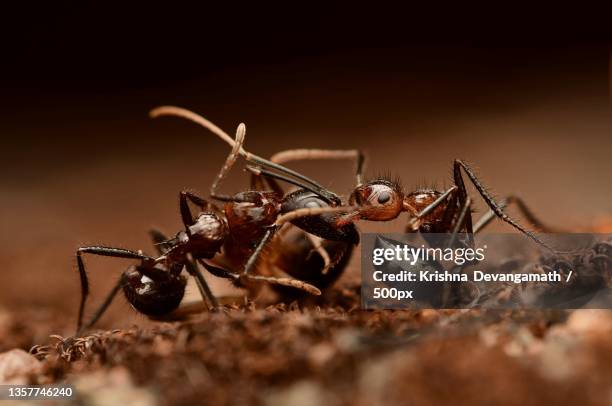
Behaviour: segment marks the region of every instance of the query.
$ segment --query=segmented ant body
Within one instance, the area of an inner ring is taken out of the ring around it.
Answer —
[[[163,316],[177,309],[184,295],[186,279],[182,274],[183,269],[193,276],[205,301],[214,307],[218,305],[198,267],[198,263],[215,276],[231,280],[237,286],[255,290],[263,282],[302,290],[315,296],[321,293],[317,287],[284,274],[280,276],[268,276],[254,273],[253,269],[257,259],[266,245],[285,223],[292,222],[307,231],[324,238],[357,243],[359,236],[353,224],[332,228],[321,226],[336,221],[337,213],[347,209],[339,206],[340,200],[324,191],[318,194],[316,189],[305,184],[306,189],[285,195],[272,179],[267,182],[276,190],[270,191],[253,190],[230,196],[217,194],[217,188],[238,157],[245,135],[245,126],[240,124],[232,150],[211,188],[211,197],[226,202],[222,211],[196,194],[186,191],[180,193],[180,211],[184,228],[169,240],[157,231],[152,234],[159,247],[159,256],[152,257],[137,251],[101,246],[82,247],[77,250],[76,257],[81,280],[82,297],[79,309],[77,333],[92,326],[104,312],[120,289],[124,291],[125,297],[135,309],[148,316],[157,317]],[[84,307],[89,291],[89,286],[82,255],[88,254],[140,260],[139,264],[128,268],[89,322],[83,327],[82,322]],[[314,215],[315,222],[300,223],[301,219]],[[199,212],[195,217],[188,203],[198,206]],[[283,170],[284,168],[269,161],[261,159],[259,161]],[[224,266],[219,266],[217,262],[224,262]]]

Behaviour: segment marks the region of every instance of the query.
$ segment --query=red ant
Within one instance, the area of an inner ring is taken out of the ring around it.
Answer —
[[[301,290],[314,295],[321,295],[321,290],[312,284],[290,277],[286,273],[279,276],[260,275],[253,272],[256,261],[263,249],[283,224],[290,222],[306,231],[328,240],[341,241],[351,245],[359,243],[359,235],[353,223],[337,227],[328,227],[337,222],[338,213],[346,211],[347,207],[341,207],[339,198],[301,175],[265,159],[249,154],[249,160],[258,162],[305,181],[291,180],[302,189],[286,195],[272,179],[267,184],[272,185],[273,191],[253,190],[239,193],[233,196],[217,194],[217,188],[242,151],[246,128],[243,123],[237,128],[236,141],[230,139],[233,146],[232,150],[211,188],[211,198],[226,202],[223,211],[196,194],[186,191],[181,192],[179,196],[181,216],[184,228],[169,240],[158,231],[151,232],[160,256],[152,257],[138,251],[100,246],[79,247],[76,254],[82,292],[77,325],[77,334],[90,327],[98,320],[110,304],[118,291],[122,289],[127,300],[136,310],[150,317],[158,318],[167,315],[177,309],[184,295],[187,280],[182,274],[183,268],[195,279],[204,300],[213,307],[219,306],[198,267],[198,263],[215,276],[231,280],[236,286],[256,289],[255,285],[263,282]],[[89,291],[87,275],[82,257],[84,253],[97,255],[140,260],[139,264],[130,267],[125,271],[99,308],[84,326],[82,322],[85,304]],[[221,266],[207,262],[214,259],[225,261],[229,269],[242,269],[241,272],[230,271]],[[189,201],[201,211],[194,217],[189,206]]]
[[[379,221],[390,221],[396,219],[401,213],[406,212],[410,218],[405,231],[426,233],[451,233],[450,246],[459,233],[465,233],[469,243],[473,245],[473,234],[479,232],[497,217],[551,252],[557,252],[532,232],[507,215],[503,210],[513,203],[528,221],[542,232],[552,232],[557,231],[537,219],[521,198],[511,195],[497,203],[468,164],[457,158],[453,164],[453,175],[454,185],[445,191],[429,189],[418,189],[408,193],[403,190],[399,181],[383,177],[362,183],[363,153],[352,154],[358,160],[356,178],[356,186],[350,194],[348,205],[356,207],[351,211],[339,216],[334,224],[328,223],[330,227],[344,227],[358,220]],[[473,224],[471,213],[472,199],[468,196],[462,173],[465,173],[489,208],[489,211]],[[244,157],[252,164],[246,168],[260,176],[291,182],[287,177],[274,171],[278,168],[252,158],[247,152]],[[319,150],[299,150],[298,156],[310,158],[329,157],[345,151]],[[311,217],[302,221],[312,221]]]
[[[359,220],[378,221],[392,221],[405,211],[410,217],[405,232],[438,233],[451,233],[452,237],[449,246],[459,233],[465,233],[469,242],[473,244],[473,234],[479,232],[496,217],[507,223],[540,245],[552,252],[557,252],[535,234],[521,225],[505,213],[504,209],[511,204],[515,204],[527,220],[543,232],[554,232],[552,228],[539,221],[520,198],[512,195],[504,199],[499,203],[494,200],[469,166],[464,161],[456,159],[453,165],[454,185],[445,191],[429,189],[420,189],[405,193],[398,181],[385,178],[377,178],[362,184],[358,173],[356,186],[349,196],[348,205],[356,207],[351,211],[343,214],[333,226],[340,228]],[[463,178],[462,171],[466,174],[490,209],[473,225],[471,213],[472,199],[468,196]],[[254,160],[248,169],[260,175],[277,179],[285,180],[285,177],[269,170],[273,168]]]
[[[378,178],[362,183],[364,156],[359,150],[337,150],[303,149],[286,151],[276,154],[268,161],[245,150],[240,146],[237,151],[251,164],[247,167],[257,178],[262,177],[275,187],[271,179],[284,181],[305,188],[312,188],[320,196],[326,196],[332,207],[342,205],[340,197],[316,182],[279,164],[298,159],[337,159],[350,158],[356,161],[356,185],[347,202],[355,209],[340,215],[336,213],[305,217],[291,221],[297,227],[334,242],[341,236],[333,234],[338,230],[359,220],[388,221],[395,219],[404,211],[411,216],[405,232],[421,232],[426,236],[430,233],[451,233],[448,243],[451,247],[460,233],[467,238],[466,244],[473,245],[473,234],[479,232],[496,217],[502,220],[550,251],[556,252],[533,233],[508,216],[503,210],[510,204],[515,204],[529,222],[544,232],[553,232],[553,228],[546,226],[536,218],[521,199],[515,196],[510,196],[498,203],[494,200],[469,166],[464,161],[455,160],[453,166],[454,185],[445,191],[429,189],[420,189],[407,193],[403,191],[399,181],[386,178]],[[170,115],[183,117],[204,126],[220,137],[232,147],[236,146],[235,141],[210,121],[188,110],[176,107],[167,106],[152,110],[151,116]],[[466,174],[491,210],[473,224],[471,213],[471,199],[467,193],[462,173]],[[306,267],[290,269],[287,274],[318,283],[325,274],[324,270]],[[297,261],[305,256],[293,254],[291,258]]]
[[[354,225],[350,223],[350,229],[345,232],[346,226],[334,227],[338,219],[338,212],[296,218],[290,222],[296,227],[285,227],[277,233],[279,238],[262,241],[262,246],[270,244],[259,262],[255,262],[261,251],[257,250],[246,270],[253,264],[257,264],[257,274],[288,275],[311,284],[320,289],[325,289],[335,282],[343,272],[351,256],[354,246],[359,243],[359,236]],[[249,162],[258,162],[267,167],[271,167],[286,175],[276,174],[277,178],[299,187],[299,189],[289,194],[287,201],[283,206],[283,211],[290,211],[310,207],[337,207],[341,202],[339,197],[316,182],[281,165],[291,161],[309,159],[355,159],[357,166],[356,172],[359,177],[364,165],[364,155],[358,150],[292,149],[276,153],[268,160],[248,152],[225,132],[213,123],[198,114],[182,108],[171,106],[163,106],[150,111],[150,117],[173,116],[185,118],[209,130],[231,146],[237,155],[241,155]],[[282,197],[285,193],[273,177],[263,176],[250,168],[251,172],[251,190],[263,191],[267,189]],[[299,291],[293,289],[289,290],[280,285],[274,285],[274,289],[282,293],[282,298],[292,300],[299,297]],[[234,255],[225,255],[226,265],[230,267],[240,266],[240,264],[232,262],[232,258],[241,258]],[[228,196],[220,196],[213,191],[215,183],[211,189],[211,198],[227,202]],[[230,170],[226,165],[224,172]]]

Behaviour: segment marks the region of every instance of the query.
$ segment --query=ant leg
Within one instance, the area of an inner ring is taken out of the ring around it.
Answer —
[[[215,199],[222,201],[232,201],[232,196],[219,194],[218,195],[217,190],[224,179],[239,157],[244,141],[246,129],[242,124],[237,128],[235,142],[233,145],[232,149],[220,171],[212,184],[210,191],[210,196]]]
[[[354,211],[355,207],[353,206],[338,206],[334,207],[323,207],[301,208],[293,210],[279,216],[274,224],[278,228],[284,224],[290,222],[294,220],[302,217],[315,216],[326,213],[344,213],[349,212],[349,214]],[[338,220],[339,223],[342,220]]]
[[[242,285],[242,280],[261,282],[291,287],[302,290],[314,295],[320,295],[321,291],[314,286],[300,280],[284,277],[270,277],[257,275],[245,274],[240,275],[226,270],[222,268],[208,264],[201,260],[198,261],[212,274],[218,277],[230,279],[238,286]]]
[[[259,242],[256,248],[249,258],[244,268],[243,273],[244,275],[248,275],[250,271],[254,266],[256,261],[264,247],[272,238],[277,227],[274,227],[267,230],[262,238]]]
[[[249,280],[261,282],[266,282],[272,284],[290,287],[297,289],[302,290],[310,294],[317,296],[321,295],[321,291],[315,286],[300,280],[292,278],[272,277],[257,275],[243,275],[242,277]]]
[[[435,201],[431,203],[419,212],[413,215],[409,222],[407,226],[407,230],[412,230],[414,225],[421,219],[432,212],[437,207],[451,196],[451,198],[455,198],[455,193],[456,195],[458,189],[457,186],[453,186],[446,191],[438,197]],[[412,213],[415,209],[404,204],[404,210]]]
[[[303,233],[308,239],[313,246],[313,248],[310,252],[309,257],[313,252],[317,252],[321,257],[323,261],[324,265],[320,272],[324,275],[327,273],[331,265],[331,259],[327,250],[323,247],[321,238],[309,233],[305,232]]]
[[[546,233],[550,233],[555,231],[555,229],[546,225],[536,217],[521,198],[513,195],[512,194],[499,202],[500,209],[504,209],[510,205],[515,204],[526,220],[539,230]],[[496,216],[495,212],[491,210],[481,217],[474,226],[474,231],[475,233],[485,228]]]
[[[184,225],[188,233],[188,229],[194,222],[193,215],[189,206],[188,201],[190,201],[195,205],[199,207],[201,211],[208,210],[212,210],[213,206],[202,197],[192,192],[186,190],[182,190],[179,195],[179,202],[181,217]]]
[[[117,293],[121,290],[122,286],[120,281],[118,281],[109,293],[102,304],[100,306],[94,313],[88,322],[77,331],[76,335],[79,336],[85,331],[92,327],[100,318],[104,313],[110,305]]]
[[[553,252],[557,252],[555,250],[539,238],[532,232],[523,227],[504,212],[498,203],[494,200],[469,166],[461,160],[455,159],[453,168],[455,184],[459,187],[459,196],[461,201],[466,201],[467,195],[465,185],[462,178],[461,169],[464,171],[483,199],[496,216],[516,229],[540,245]],[[471,230],[471,218],[469,219],[469,227]]]
[[[152,229],[148,232],[158,255],[164,255],[168,248],[168,238],[165,234],[160,231],[156,229]]]
[[[236,283],[239,279],[239,275],[235,273],[214,265],[209,264],[202,259],[198,259],[197,262],[199,263],[208,271],[213,275],[217,277],[226,279],[230,279]]]
[[[81,299],[79,307],[79,311],[77,325],[77,333],[81,329],[85,303],[89,292],[89,285],[84,263],[81,255],[85,253],[118,258],[132,259],[149,260],[154,261],[154,259],[141,253],[125,249],[99,246],[90,246],[88,247],[81,247],[77,249],[76,256],[81,284]]]
[[[328,190],[321,187],[314,187],[311,185],[306,184],[284,175],[272,172],[266,169],[259,167],[247,165],[246,169],[252,173],[258,176],[264,176],[264,177],[277,179],[310,191],[321,197],[328,202],[336,204],[340,204],[341,200],[338,196]]]
[[[452,248],[454,245],[457,235],[465,224],[468,216],[469,217],[472,215],[469,212],[471,204],[471,199],[468,197],[461,206],[460,211],[455,224],[452,231],[450,240],[448,246]],[[467,232],[471,238],[472,233]],[[474,242],[470,237],[470,243]]]
[[[197,262],[191,258],[185,262],[185,266],[187,271],[195,280],[199,291],[202,297],[206,303],[214,309],[218,308],[219,304],[216,298],[212,292],[207,282],[201,272],[198,266]]]

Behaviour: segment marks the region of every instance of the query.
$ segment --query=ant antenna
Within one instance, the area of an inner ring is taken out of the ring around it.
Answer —
[[[210,192],[213,197],[217,194],[216,192],[219,187],[221,183],[227,175],[230,169],[232,168],[236,161],[245,139],[246,127],[244,123],[240,123],[236,131],[236,136],[234,144],[230,153],[227,158],[222,168],[215,179],[211,187]]]
[[[259,176],[264,176],[283,181],[296,186],[312,192],[328,201],[330,203],[340,204],[341,200],[334,194],[330,192],[325,189],[316,189],[308,185],[286,176],[258,167],[247,165],[246,169],[252,173]]]
[[[213,123],[196,113],[180,107],[172,106],[161,106],[151,110],[148,115],[152,118],[156,118],[162,116],[174,116],[184,118],[193,122],[209,130],[219,137],[233,148],[236,143],[229,135]],[[258,165],[274,169],[299,179],[309,184],[318,191],[316,193],[328,199],[332,196],[337,199],[338,197],[334,194],[315,181],[297,172],[249,152],[240,147],[238,151],[239,155],[244,157],[247,161],[252,162]]]
[[[362,185],[362,175],[365,158],[362,152],[357,149],[342,150],[320,149],[293,149],[275,153],[269,160],[275,163],[280,164],[290,161],[312,159],[344,159],[348,158],[356,160],[356,170],[357,186]]]
[[[162,116],[174,116],[181,117],[196,123],[212,132],[232,147],[234,147],[236,141],[233,139],[224,131],[216,125],[202,116],[184,108],[173,106],[161,106],[151,110],[148,115],[152,118],[156,118]],[[246,158],[248,153],[240,146],[240,155]]]

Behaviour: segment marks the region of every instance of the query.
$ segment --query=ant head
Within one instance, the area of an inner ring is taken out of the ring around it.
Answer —
[[[350,195],[349,204],[356,206],[360,218],[364,220],[377,221],[387,221],[397,218],[402,211],[403,195],[400,185],[396,182],[384,179],[377,179],[358,186]]]

